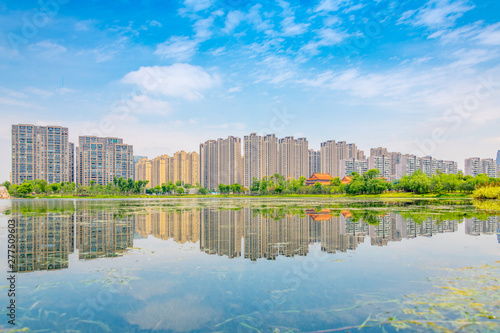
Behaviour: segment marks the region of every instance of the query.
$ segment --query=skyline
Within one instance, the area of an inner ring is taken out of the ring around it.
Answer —
[[[49,183],[72,182],[87,186],[91,180],[103,186],[111,182],[111,175],[119,176],[125,179],[148,180],[151,186],[163,184],[168,180],[180,180],[191,172],[198,175],[186,183],[195,184],[197,177],[202,186],[213,189],[219,184],[233,184],[238,183],[250,188],[251,179],[271,176],[276,173],[297,179],[302,176],[307,178],[318,172],[342,178],[355,171],[361,174],[371,169],[378,169],[383,176],[389,179],[396,180],[419,169],[430,177],[439,170],[446,174],[456,174],[460,171],[467,175],[475,176],[484,173],[497,178],[500,166],[494,158],[471,157],[464,160],[464,170],[459,170],[457,161],[444,161],[431,156],[418,156],[402,152],[390,152],[387,148],[379,147],[371,148],[369,156],[363,151],[357,149],[356,143],[330,140],[321,143],[321,150],[309,149],[307,138],[276,137],[273,133],[260,137],[255,133],[251,133],[243,138],[229,136],[225,139],[210,139],[199,145],[199,153],[193,152],[196,161],[181,166],[191,154],[182,150],[174,153],[172,158],[166,154],[152,158],[133,154],[133,145],[124,143],[124,138],[87,136],[79,136],[78,146],[68,140],[69,128],[59,126],[35,126],[31,124],[12,124],[12,152],[16,157],[12,159],[12,172],[10,178],[11,184],[19,184],[24,180],[44,179]],[[362,164],[354,165],[354,162],[364,162],[364,167]],[[183,158],[178,158],[178,154],[183,154]],[[159,177],[165,180],[160,182]]]
[[[320,142],[328,140],[354,142],[367,153],[370,148],[385,147],[389,150],[456,161],[463,170],[463,160],[470,157],[493,158],[500,147],[499,127],[500,77],[499,55],[500,25],[496,17],[500,4],[490,1],[432,1],[395,5],[398,1],[379,1],[374,4],[364,4],[346,0],[332,1],[281,1],[258,4],[236,0],[221,1],[199,0],[176,2],[145,1],[139,5],[127,6],[127,0],[88,5],[61,0],[51,10],[53,15],[46,22],[33,20],[40,5],[35,1],[19,3],[8,1],[0,2],[0,68],[4,74],[0,79],[0,108],[3,122],[0,128],[0,153],[9,157],[11,124],[59,125],[70,128],[69,141],[76,143],[79,135],[118,136],[134,146],[134,154],[152,157],[181,150],[198,152],[199,144],[207,140],[231,135],[242,138],[251,132],[308,138],[310,147],[318,151]],[[10,157],[0,163],[0,179],[9,180]],[[36,33],[26,33],[30,22],[37,23]],[[359,41],[362,34],[369,35],[365,46]],[[442,141],[438,128],[447,137]]]

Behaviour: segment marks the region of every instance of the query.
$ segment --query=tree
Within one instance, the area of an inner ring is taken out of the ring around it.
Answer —
[[[54,183],[50,185],[51,190],[55,193],[59,190],[60,187],[58,183]]]
[[[33,192],[33,184],[25,182],[22,183],[22,184],[17,187],[17,191],[20,195],[24,197],[29,193]]]
[[[250,186],[250,191],[253,193],[257,193],[260,189],[260,180],[256,179],[258,178],[253,177],[252,180],[252,182]]]
[[[338,177],[336,177],[330,180],[330,185],[333,186],[339,186],[341,183],[341,179]]]
[[[176,189],[176,193],[180,195],[185,193],[184,188],[182,187],[177,187]]]
[[[317,193],[321,193],[322,187],[321,183],[320,182],[316,182],[313,186],[314,186],[314,192]]]
[[[377,169],[371,169],[369,170],[363,174],[363,177],[367,180],[378,178],[380,174],[380,171]]]
[[[411,177],[409,184],[412,191],[418,194],[424,194],[429,192],[431,184],[431,180],[420,170],[417,170]]]
[[[232,191],[233,193],[237,193],[239,194],[242,190],[242,186],[240,184],[236,183],[231,186],[232,187]]]

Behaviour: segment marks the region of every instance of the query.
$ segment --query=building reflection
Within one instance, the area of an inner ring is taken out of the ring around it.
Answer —
[[[79,259],[89,259],[113,257],[122,255],[124,251],[133,246],[134,216],[117,216],[112,212],[104,210],[94,210],[85,206],[85,203],[79,202],[77,211],[75,215],[76,221],[76,242],[79,253]]]
[[[16,243],[15,266],[13,271],[22,272],[30,272],[42,270],[59,270],[64,268],[68,268],[68,255],[74,251],[74,218],[72,206],[61,207],[53,202],[48,201],[41,205],[37,205],[37,211],[43,214],[38,214],[32,211],[29,207],[25,207],[14,201],[12,205],[14,213],[9,218],[15,220],[16,229],[15,236]],[[70,208],[67,212],[65,208]]]
[[[183,244],[187,242],[195,243],[198,242],[200,233],[200,218],[199,211],[195,210],[187,211],[177,211],[173,212],[150,210],[146,210],[145,213],[135,215],[135,232],[142,238],[147,238],[149,234],[156,238],[164,240],[172,239],[176,242]]]
[[[459,223],[464,222],[465,234],[473,236],[498,234],[500,229],[499,216],[490,216],[483,220],[474,217],[461,220],[440,220],[432,215],[419,214],[407,215],[366,210],[297,209],[293,210],[279,209],[260,210],[249,207],[225,210],[210,208],[183,210],[164,209],[145,206],[135,211],[114,206],[109,207],[90,201],[59,201],[42,200],[29,202],[13,201],[11,218],[16,221],[16,271],[21,272],[30,272],[42,270],[55,270],[68,268],[69,255],[74,253],[82,260],[117,257],[122,255],[133,246],[134,239],[144,239],[150,236],[163,240],[170,240],[182,244],[188,243],[197,244],[202,252],[211,255],[248,259],[254,261],[260,259],[275,260],[280,257],[308,256],[310,245],[319,243],[322,251],[328,253],[345,252],[355,250],[369,238],[367,245],[385,246],[393,242],[457,231]]]

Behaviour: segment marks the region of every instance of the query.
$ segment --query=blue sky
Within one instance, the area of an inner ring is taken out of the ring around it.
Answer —
[[[242,0],[122,1],[87,0],[0,1],[0,155],[0,179],[8,179],[10,168],[10,125],[14,123],[56,124],[69,127],[72,141],[85,134],[123,137],[126,142],[134,145],[134,154],[152,157],[181,150],[198,150],[199,143],[208,139],[255,132],[308,138],[310,147],[318,149],[321,141],[332,140],[354,142],[362,149],[383,146],[391,150],[456,160],[461,167],[466,156],[495,157],[500,147],[500,22],[498,1],[435,0],[431,1],[392,1],[308,0],[255,2]]]

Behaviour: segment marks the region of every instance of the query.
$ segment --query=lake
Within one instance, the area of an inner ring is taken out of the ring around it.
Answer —
[[[7,277],[11,275],[7,266],[8,220],[13,220],[16,251],[15,256],[15,328],[47,332],[332,332],[342,331],[391,332],[401,329],[413,331],[438,331],[455,330],[485,332],[500,331],[500,241],[499,204],[466,200],[359,200],[316,198],[273,199],[243,198],[100,200],[0,200],[1,267]],[[0,329],[9,330],[13,328],[8,322],[9,286],[2,277]]]

